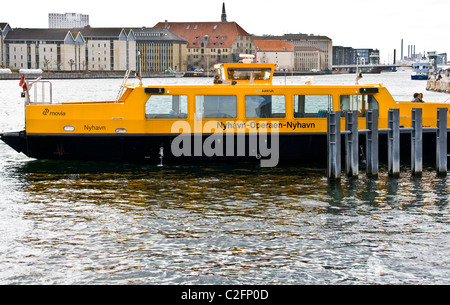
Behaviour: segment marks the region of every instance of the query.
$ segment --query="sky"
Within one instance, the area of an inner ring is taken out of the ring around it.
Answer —
[[[301,33],[327,36],[332,39],[333,45],[357,48],[370,48],[380,50],[382,63],[392,63],[395,48],[398,60],[400,58],[402,38],[405,56],[408,51],[408,45],[415,45],[416,53],[432,51],[450,54],[450,22],[448,18],[450,7],[450,0],[365,0],[259,0],[255,1],[231,0],[167,0],[163,1],[147,0],[120,1],[90,0],[55,1],[47,0],[21,0],[19,4],[7,0],[0,11],[0,22],[8,22],[12,28],[48,28],[48,13],[76,13],[89,14],[91,27],[151,27],[166,20],[173,22],[220,21],[222,5],[225,1],[228,21],[235,21],[250,34],[261,35],[283,35],[289,33]]]

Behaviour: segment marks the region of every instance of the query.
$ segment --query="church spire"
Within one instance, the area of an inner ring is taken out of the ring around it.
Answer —
[[[221,19],[222,22],[227,22],[227,17],[225,7],[225,1],[223,4]]]

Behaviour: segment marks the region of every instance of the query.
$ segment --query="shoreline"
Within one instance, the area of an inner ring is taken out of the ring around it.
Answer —
[[[25,74],[26,79],[33,79],[41,77],[43,79],[107,79],[112,78],[123,79],[125,75],[125,72],[116,72],[98,73],[94,72],[90,73],[81,73],[77,72],[73,73],[61,73],[45,72],[41,74],[37,74],[29,73]],[[0,80],[19,80],[22,76],[22,74],[17,72],[10,74],[0,74]],[[142,78],[171,78],[172,76],[168,74],[147,73],[143,73]]]
[[[73,73],[45,72],[41,74],[25,74],[26,79],[34,79],[40,77],[43,79],[111,79],[115,78],[120,79],[124,78],[126,72],[123,71],[119,72],[110,72],[98,73],[94,72],[90,73],[83,73],[75,72]],[[273,76],[310,76],[323,75],[346,74],[350,74],[347,72],[332,71],[310,72],[286,72],[276,71]],[[142,78],[177,78],[173,75],[165,73],[147,72],[142,72]],[[212,77],[214,76],[213,72],[208,73],[202,72],[189,72],[184,73],[186,74],[182,78],[201,77]],[[19,80],[23,75],[17,72],[13,72],[12,74],[0,74],[0,80]],[[134,72],[130,73],[134,75]]]

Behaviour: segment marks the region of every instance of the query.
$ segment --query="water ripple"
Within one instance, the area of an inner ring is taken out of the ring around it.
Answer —
[[[437,177],[433,168],[425,168],[423,178],[411,178],[406,168],[399,179],[391,179],[383,169],[377,179],[369,179],[362,172],[359,179],[343,179],[337,183],[327,182],[325,169],[300,167],[296,165],[265,169],[250,164],[185,166],[163,166],[41,161],[29,160],[0,143],[0,284],[446,284],[450,283],[450,218],[448,177]],[[9,118],[1,121],[0,128],[20,127],[22,105],[11,97],[12,105],[0,102],[0,116]],[[19,110],[12,113],[10,106]]]

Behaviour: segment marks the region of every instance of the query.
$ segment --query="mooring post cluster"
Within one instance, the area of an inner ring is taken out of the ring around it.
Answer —
[[[345,134],[345,172],[347,177],[357,177],[359,172],[359,136],[364,134],[366,138],[366,175],[371,176],[378,176],[379,164],[379,135],[381,131],[387,133],[388,173],[390,177],[400,177],[400,133],[411,132],[411,171],[414,176],[421,176],[423,169],[423,131],[436,132],[436,170],[439,175],[447,175],[447,134],[448,130],[447,123],[447,108],[437,108],[437,127],[423,127],[423,113],[421,108],[413,108],[411,115],[411,128],[400,128],[400,109],[390,109],[388,115],[388,129],[378,129],[379,110],[367,110],[366,115],[366,129],[358,129],[358,111],[348,111],[345,115],[345,130],[341,132],[341,112],[333,111],[328,112],[327,119],[327,149],[328,159],[327,174],[329,180],[337,180],[341,178],[341,136]]]

